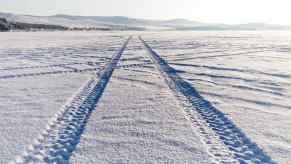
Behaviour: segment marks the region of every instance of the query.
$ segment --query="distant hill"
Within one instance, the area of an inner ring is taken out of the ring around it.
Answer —
[[[80,16],[64,15],[42,16],[24,15],[20,15],[8,13],[0,13],[0,18],[4,19],[11,23],[18,23],[43,26],[44,25],[51,25],[51,27],[65,28],[72,29],[80,29],[87,28],[85,29],[118,30],[291,30],[291,26],[285,26],[268,24],[258,23],[254,23],[234,25],[221,24],[207,23],[200,22],[183,19],[161,20],[138,19],[120,16]],[[0,21],[0,29],[5,28],[3,25],[4,23]]]

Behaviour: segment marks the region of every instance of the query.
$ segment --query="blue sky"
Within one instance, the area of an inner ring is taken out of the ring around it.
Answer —
[[[291,4],[291,0],[0,0],[0,11],[5,12],[9,12],[21,14],[46,15],[63,14],[77,15],[116,16],[128,16],[137,18],[162,19],[183,18],[193,20],[208,22],[219,22],[232,24],[254,22],[260,22],[282,24],[291,24],[291,20],[289,17],[291,14],[290,8]]]

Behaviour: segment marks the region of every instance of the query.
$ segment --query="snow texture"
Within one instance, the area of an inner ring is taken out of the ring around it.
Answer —
[[[211,160],[199,138],[192,129],[191,125],[185,117],[183,110],[166,84],[152,62],[145,66],[117,69],[114,73],[112,79],[109,83],[100,102],[89,120],[88,125],[78,146],[71,159],[70,163],[182,163],[210,163]],[[128,47],[120,61],[119,65],[131,65],[146,62],[150,59],[139,40],[136,38],[130,42]]]
[[[59,163],[223,163],[288,163],[291,159],[291,126],[290,115],[291,104],[289,100],[291,96],[290,72],[291,32],[242,32],[173,32],[119,32],[29,32],[1,33],[0,42],[0,145],[0,163],[54,162]],[[130,35],[134,35],[128,43],[127,39]]]

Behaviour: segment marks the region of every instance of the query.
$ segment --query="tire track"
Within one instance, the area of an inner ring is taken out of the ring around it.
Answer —
[[[72,70],[74,69],[70,70],[60,70],[56,71],[42,72],[31,73],[17,74],[8,75],[0,76],[0,80],[5,79],[21,78],[26,77],[34,77],[39,76],[52,75],[61,74],[76,73],[93,72],[101,69],[103,68],[86,68],[88,69],[77,70],[79,69]]]
[[[70,157],[72,153],[75,149],[79,141],[84,130],[91,113],[95,108],[99,100],[102,95],[105,88],[110,79],[115,67],[120,59],[122,54],[131,38],[130,36],[118,52],[105,67],[99,74],[99,78],[93,76],[80,90],[67,104],[63,106],[59,112],[54,116],[48,124],[46,128],[35,141],[32,145],[28,146],[27,150],[21,156],[17,157],[13,163],[68,163]]]
[[[245,135],[236,125],[221,112],[199,94],[197,90],[179,76],[173,68],[169,66],[167,62],[163,59],[140,37],[139,37],[145,48],[149,53],[151,58],[163,76],[170,89],[172,89],[184,107],[184,110],[188,118],[197,131],[199,133],[209,152],[216,161],[220,163],[275,163],[269,156]]]
[[[252,56],[253,53],[268,52],[268,50],[259,50],[255,51],[252,51],[242,52],[234,54],[228,54],[228,53],[221,55],[215,55],[203,56],[197,57],[181,58],[169,60],[170,61],[176,62],[179,61],[191,60],[196,59],[204,59],[215,58],[220,57],[239,56],[243,55],[248,56]]]
[[[136,68],[143,67],[147,65],[154,64],[151,62],[146,62],[144,63],[134,64],[120,65],[116,67],[117,69],[132,68]]]
[[[72,62],[74,63],[59,64],[48,65],[42,66],[29,66],[19,67],[5,68],[1,68],[0,71],[9,71],[13,70],[26,69],[34,69],[45,68],[60,67],[71,65],[79,65],[86,64],[84,61],[83,63],[77,62]]]
[[[282,78],[291,78],[291,76],[286,74],[278,74],[265,72],[257,70],[251,69],[243,69],[233,68],[225,67],[209,66],[205,65],[191,64],[187,64],[179,63],[169,62],[169,64],[174,65],[181,66],[185,66],[199,68],[203,68],[215,71],[227,71],[243,73],[254,74],[261,75],[272,76]]]
[[[0,69],[0,71],[10,71],[24,69],[30,69],[49,68],[54,68],[56,67],[69,69],[71,70],[63,70],[53,71],[43,72],[27,73],[17,74],[3,75],[1,76],[0,74],[0,80],[3,79],[19,78],[28,77],[40,76],[49,75],[59,74],[74,73],[93,72],[99,70],[103,68],[94,68],[78,69],[71,67],[68,66],[72,65],[86,65],[94,67],[92,66],[97,66],[97,64],[104,64],[104,62],[78,62],[80,63],[75,62],[73,63],[59,64],[40,66],[32,66],[22,67],[6,68]]]

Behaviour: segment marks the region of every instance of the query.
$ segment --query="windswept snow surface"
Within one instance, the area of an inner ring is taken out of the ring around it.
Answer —
[[[185,117],[183,111],[156,68],[143,48],[141,42],[135,37],[129,44],[122,57],[119,66],[129,66],[129,68],[124,67],[115,70],[112,79],[109,83],[100,102],[90,118],[84,134],[80,142],[71,159],[70,163],[182,163],[210,163],[211,160],[198,136],[194,132],[189,122]],[[137,64],[148,63],[147,65],[139,65]]]
[[[214,161],[221,163],[234,163],[238,161],[242,163],[288,163],[291,159],[291,81],[291,43],[291,32],[238,32],[176,32],[34,32],[0,33],[0,146],[0,163],[6,163],[10,161],[23,162],[28,161],[32,162],[97,163],[210,163]],[[134,36],[125,48],[127,39],[130,35]],[[139,34],[145,42],[138,39]]]
[[[144,35],[143,37],[155,51],[175,69],[178,75],[188,82],[192,84],[204,98],[210,101],[217,109],[221,111],[237,125],[246,135],[269,155],[274,160],[280,163],[288,163],[291,159],[291,104],[290,100],[291,90],[291,55],[291,34],[287,32],[273,32],[203,32],[181,33],[177,32],[169,33],[158,33],[150,35]]]
[[[0,129],[1,133],[0,138],[0,163],[6,163],[14,159],[16,155],[21,155],[25,150],[28,145],[33,144],[33,139],[36,139],[39,134],[44,131],[48,122],[60,109],[63,104],[97,71],[113,56],[122,45],[125,39],[122,35],[117,37],[113,34],[57,32],[47,33],[35,32],[37,33],[1,33],[0,42],[0,64]],[[81,71],[92,68],[91,71]]]

